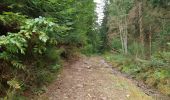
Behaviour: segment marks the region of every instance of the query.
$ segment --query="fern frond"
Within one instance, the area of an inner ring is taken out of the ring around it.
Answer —
[[[11,61],[11,64],[18,69],[25,69],[27,67],[24,65],[19,61]]]

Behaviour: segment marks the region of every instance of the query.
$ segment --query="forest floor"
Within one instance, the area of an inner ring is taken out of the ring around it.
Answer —
[[[131,79],[126,77],[118,71],[114,70],[103,58],[94,56],[96,57],[81,57],[77,60],[71,63],[67,63],[58,76],[58,77],[48,88],[47,92],[41,96],[40,96],[38,100],[155,100],[167,100],[165,99],[156,99],[152,96],[149,95]]]

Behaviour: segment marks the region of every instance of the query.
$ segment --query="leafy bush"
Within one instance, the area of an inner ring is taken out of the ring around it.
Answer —
[[[151,4],[155,7],[157,6],[162,7],[167,7],[170,2],[169,0],[149,0]]]
[[[112,45],[111,43],[112,48],[116,49],[117,50],[121,50],[122,48],[121,40],[116,38],[115,37],[112,41]]]
[[[143,56],[144,58],[144,46],[143,48],[142,44],[136,42],[132,42],[134,43],[130,44],[129,49],[128,47],[129,53],[130,55],[142,58]]]
[[[61,62],[61,58],[67,58],[72,57],[75,52],[80,51],[80,49],[85,49],[85,52],[96,52],[98,48],[99,40],[99,35],[97,33],[93,34],[92,33],[97,30],[94,28],[95,14],[95,3],[91,0],[81,1],[83,0],[68,0],[64,1],[60,0],[45,0],[47,1],[39,0],[1,0],[0,5],[2,9],[0,9],[0,27],[3,27],[0,31],[0,89],[0,95],[3,96],[7,95],[6,90],[10,89],[10,85],[6,83],[14,78],[19,81],[16,82],[22,83],[19,90],[15,91],[16,92],[11,91],[12,98],[16,97],[24,92],[28,91],[32,91],[37,94],[42,93],[43,90],[42,87],[52,81],[54,77],[60,68],[62,63]]]
[[[63,27],[60,28],[60,26],[47,20],[47,19],[40,17],[41,18],[31,19],[27,19],[25,23],[25,24],[20,26],[20,32],[16,33],[10,33],[9,32],[7,36],[1,36],[0,39],[0,46],[2,50],[0,54],[0,59],[2,63],[1,62],[1,67],[5,67],[5,65],[7,65],[5,69],[1,69],[4,71],[13,75],[21,71],[25,73],[19,73],[21,74],[25,74],[23,78],[19,75],[13,77],[16,77],[21,80],[26,84],[28,84],[28,79],[29,80],[29,84],[34,84],[35,83],[40,82],[43,84],[50,81],[50,76],[52,76],[53,70],[58,70],[57,65],[55,68],[54,66],[55,60],[60,59],[57,57],[61,54],[56,51],[48,51],[53,54],[49,55],[46,50],[53,50],[49,48],[51,48],[57,44],[57,38],[53,36],[56,34],[60,34],[61,31],[65,31]],[[46,63],[39,63],[39,61],[40,61],[44,62],[40,59],[45,58],[44,57],[48,55],[49,61],[51,60],[51,64],[53,64],[53,68],[48,68]],[[4,77],[0,79],[1,80],[10,80],[11,76],[9,77],[5,77],[9,75],[3,75]],[[28,76],[33,76],[31,75],[35,75],[35,80],[31,83],[31,79],[28,78]],[[33,63],[31,64],[25,63],[28,62],[27,61]],[[40,60],[34,61],[31,60],[38,59]],[[4,86],[8,84],[1,83]],[[56,54],[56,57],[52,56]],[[57,30],[60,29],[60,32]],[[23,80],[26,78],[27,80]],[[39,73],[37,72],[42,71]],[[28,60],[29,57],[30,60]],[[46,53],[47,55],[44,54]]]

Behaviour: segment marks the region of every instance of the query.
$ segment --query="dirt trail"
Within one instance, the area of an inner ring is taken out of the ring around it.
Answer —
[[[115,73],[113,73],[112,67],[107,64],[102,58],[98,57],[89,57],[91,58],[86,57],[82,57],[82,58],[75,62],[63,68],[63,70],[59,76],[59,77],[53,84],[48,87],[48,91],[39,98],[39,100],[153,100],[152,97],[151,97],[147,95],[129,79]]]

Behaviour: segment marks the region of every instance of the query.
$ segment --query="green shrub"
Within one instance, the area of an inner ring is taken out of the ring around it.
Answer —
[[[86,54],[87,55],[95,53],[94,52],[93,46],[90,44],[88,45],[87,45],[82,49],[82,53]]]
[[[133,42],[130,46],[129,44],[128,50],[130,55],[137,57],[143,58],[144,56],[144,47],[140,44],[136,42]]]
[[[14,75],[13,77],[15,77],[23,81],[23,83],[27,85],[36,83],[37,84],[41,84],[41,85],[51,81],[52,80],[53,72],[54,72],[58,69],[59,65],[57,64],[56,66],[56,62],[60,59],[59,57],[61,52],[54,47],[56,44],[57,39],[54,37],[52,37],[56,34],[60,34],[61,33],[57,30],[64,31],[62,26],[60,30],[60,26],[47,20],[47,19],[40,17],[41,18],[31,19],[27,19],[25,23],[26,24],[21,25],[20,28],[20,32],[16,33],[10,33],[9,32],[7,36],[1,36],[0,39],[0,45],[3,51],[0,54],[0,59],[3,63],[2,62],[1,66],[7,65],[5,69],[3,69],[3,70],[8,73],[12,73],[10,77],[0,78],[0,80],[4,80],[2,81],[9,80]],[[34,76],[34,81],[30,78],[27,79],[28,76]],[[8,84],[1,83],[2,87],[3,87]],[[31,62],[31,65],[30,63],[26,64],[25,58],[27,62]],[[48,58],[46,62],[44,58]],[[19,75],[23,74],[22,77]],[[8,75],[3,75],[6,76]],[[24,79],[26,78],[27,80]]]
[[[114,63],[114,65],[112,66],[119,65],[118,67],[120,70],[121,71],[133,76],[133,78],[139,79],[140,80],[142,79],[147,85],[152,86],[158,89],[162,92],[166,94],[169,94],[170,92],[167,90],[169,89],[170,69],[169,65],[170,65],[169,61],[170,57],[169,56],[169,52],[160,52],[162,53],[158,53],[153,56],[152,56],[151,60],[145,60],[137,58],[133,56],[124,55],[120,54],[110,54],[105,55],[105,59],[110,62]],[[116,63],[118,64],[115,64]]]
[[[96,52],[99,47],[100,42],[99,40],[99,36],[96,31],[95,34],[91,34],[97,29],[94,28],[95,14],[95,3],[91,0],[87,0],[82,2],[82,0],[68,0],[64,1],[60,0],[45,0],[47,1],[39,0],[1,0],[0,3],[2,9],[0,9],[0,26],[2,26],[0,33],[0,71],[5,72],[0,75],[0,94],[5,97],[5,90],[9,89],[7,82],[15,77],[18,80],[22,83],[21,89],[20,91],[30,91],[30,89],[34,88],[36,93],[39,94],[39,88],[41,93],[41,87],[37,86],[42,86],[47,83],[52,81],[55,74],[61,66],[61,59],[66,58],[73,57],[74,53],[79,51],[84,48],[84,51],[90,53]],[[16,91],[13,98],[18,94],[19,96],[19,91]]]
[[[112,40],[111,47],[117,50],[121,50],[122,48],[121,40],[117,38],[113,38]]]

